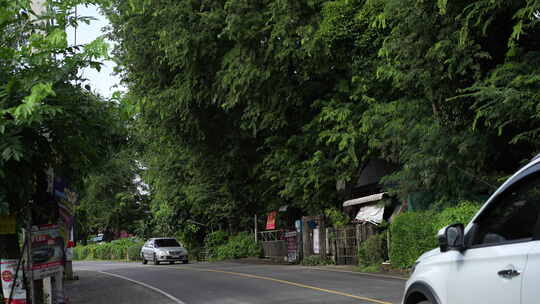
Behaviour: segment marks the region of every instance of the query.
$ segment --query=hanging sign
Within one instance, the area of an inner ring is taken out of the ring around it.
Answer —
[[[16,220],[15,216],[9,215],[5,216],[0,216],[0,235],[15,234],[16,232]]]
[[[4,303],[8,304],[8,298],[10,294],[12,295],[10,304],[26,304],[26,291],[23,284],[23,280],[22,265],[19,269],[17,274],[17,278],[15,280],[15,274],[17,269],[18,259],[2,259],[0,262],[0,279],[1,277],[3,295],[5,296]]]
[[[276,221],[277,211],[273,211],[269,213],[268,213],[266,226],[266,230],[272,230],[276,229]]]
[[[41,225],[39,226],[35,226],[32,230],[32,242],[31,247],[32,261],[32,265],[31,269],[35,279],[41,279],[47,277],[53,276],[57,273],[63,271],[63,258],[64,242],[58,225]]]

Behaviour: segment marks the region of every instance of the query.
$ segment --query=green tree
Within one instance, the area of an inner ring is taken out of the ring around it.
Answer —
[[[537,151],[537,61],[538,4],[534,1],[497,1],[343,0],[192,1],[116,0],[106,10],[112,22],[110,37],[117,42],[115,57],[121,67],[121,73],[130,90],[130,100],[134,113],[133,134],[141,144],[141,161],[147,169],[142,175],[150,187],[152,216],[155,229],[166,232],[182,231],[193,232],[193,221],[206,224],[196,229],[197,239],[213,228],[227,228],[232,231],[250,228],[252,214],[274,210],[285,203],[301,208],[304,213],[321,213],[326,209],[339,206],[341,198],[335,187],[337,181],[355,183],[366,161],[380,157],[398,168],[384,180],[388,189],[402,199],[415,192],[432,192],[434,199],[427,204],[432,207],[455,204],[459,200],[488,194],[497,183]]]
[[[32,209],[34,222],[53,220],[55,216],[47,205],[50,199],[47,189],[47,170],[54,167],[55,173],[76,186],[81,180],[86,171],[99,161],[100,155],[110,142],[109,121],[103,119],[102,113],[107,106],[84,89],[74,84],[78,69],[88,66],[99,66],[96,60],[105,55],[108,48],[101,38],[84,46],[67,46],[65,27],[82,21],[69,16],[74,6],[80,3],[96,3],[100,1],[47,1],[48,9],[44,15],[38,16],[31,10],[30,1],[0,1],[0,190],[0,214],[10,213],[17,216],[21,225],[27,217],[26,211]],[[16,238],[4,238],[0,243],[0,257],[18,257],[19,250]]]
[[[79,237],[84,240],[91,234],[95,234],[99,232],[117,233],[124,230],[132,233],[136,231],[138,221],[145,219],[148,211],[148,199],[145,186],[141,181],[139,175],[142,170],[138,167],[129,150],[121,150],[120,152],[112,153],[107,157],[107,161],[100,167],[96,169],[83,180],[83,191],[81,195],[81,204],[77,208],[77,215],[80,219],[79,226],[80,233]]]

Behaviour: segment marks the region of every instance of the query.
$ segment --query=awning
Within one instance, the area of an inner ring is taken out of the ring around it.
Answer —
[[[383,198],[386,193],[384,192],[367,196],[354,199],[346,201],[343,203],[343,207],[347,207],[355,205],[363,204],[376,201],[383,199]]]
[[[355,220],[366,222],[370,222],[375,224],[377,225],[381,223],[382,223],[383,219],[384,211],[384,207],[379,204],[369,204],[371,205],[362,206],[355,218]]]

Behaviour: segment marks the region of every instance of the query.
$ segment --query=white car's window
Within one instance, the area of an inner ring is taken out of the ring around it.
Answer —
[[[474,238],[473,245],[484,245],[502,243],[513,241],[532,239],[537,221],[540,213],[540,173],[536,173],[516,183],[499,196],[493,204],[491,208],[487,209],[476,222],[478,226],[478,230]]]
[[[180,244],[174,239],[156,239],[155,242],[156,247],[180,247]]]

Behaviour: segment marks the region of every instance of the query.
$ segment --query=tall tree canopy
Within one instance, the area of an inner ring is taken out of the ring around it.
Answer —
[[[267,0],[263,1],[237,0],[115,0],[106,11],[112,23],[111,38],[117,41],[115,56],[131,95],[129,101],[134,109],[136,135],[142,144],[141,160],[147,168],[144,175],[151,188],[154,221],[160,229],[171,230],[189,226],[189,219],[213,226],[226,225],[240,229],[248,225],[249,215],[274,209],[281,205],[292,204],[311,214],[341,203],[335,187],[340,180],[354,184],[366,161],[381,157],[397,169],[384,179],[390,190],[403,199],[415,192],[434,193],[432,203],[451,204],[459,199],[485,195],[505,176],[538,151],[538,83],[540,42],[536,34],[540,31],[539,2],[530,0],[513,1],[333,0]]]

